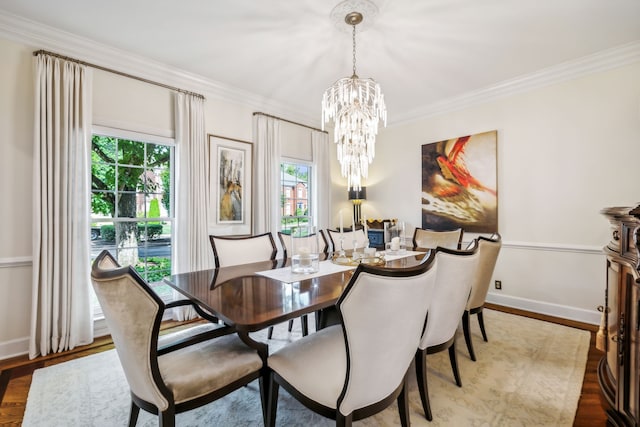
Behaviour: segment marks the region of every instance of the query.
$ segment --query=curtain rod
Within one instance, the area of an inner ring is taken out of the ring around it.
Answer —
[[[312,130],[321,132],[329,134],[328,133],[328,132],[323,130],[300,123],[299,123],[279,117],[261,112],[254,112],[253,115],[261,115],[267,117],[273,118],[278,120],[290,123],[296,125],[304,127]]]
[[[162,87],[173,91],[182,93],[205,99],[204,95],[182,89],[136,76],[119,71],[69,57],[48,51],[44,50],[33,51],[33,55],[36,56],[43,54],[51,56],[97,69],[130,78],[154,85]]]

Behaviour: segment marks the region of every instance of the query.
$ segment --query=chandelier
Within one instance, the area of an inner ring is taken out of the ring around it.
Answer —
[[[368,166],[372,161],[375,155],[375,142],[380,120],[386,128],[387,113],[383,95],[377,82],[371,78],[363,79],[359,78],[356,72],[356,26],[362,22],[364,16],[359,12],[354,11],[347,14],[343,20],[352,27],[353,59],[353,76],[339,79],[324,92],[322,103],[322,126],[324,131],[324,123],[334,120],[334,141],[337,145],[337,156],[341,166],[342,176],[347,178],[348,190],[360,191],[362,185],[362,180],[368,176]]]

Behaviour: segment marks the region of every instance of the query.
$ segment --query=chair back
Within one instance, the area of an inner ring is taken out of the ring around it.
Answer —
[[[430,304],[427,325],[421,340],[419,348],[423,350],[427,348],[446,343],[454,337],[467,303],[474,278],[477,271],[479,259],[479,253],[476,249],[460,251],[439,247],[434,251],[438,267],[434,294]]]
[[[463,234],[463,229],[459,228],[454,230],[446,231],[441,231],[426,229],[416,228],[413,237],[413,245],[417,248],[433,249],[440,247],[457,250],[461,249],[461,245]]]
[[[274,260],[277,254],[277,248],[271,232],[258,235],[245,237],[218,236],[210,235],[210,242],[214,253],[215,267],[223,267],[237,265],[270,260]]]
[[[164,304],[132,267],[120,267],[113,257],[105,250],[100,253],[92,265],[91,278],[94,290],[100,304],[129,386],[133,394],[163,410],[168,407],[170,393],[162,381],[159,371],[156,350],[158,345],[157,340]]]
[[[477,246],[479,254],[479,263],[477,272],[472,283],[471,292],[466,308],[468,310],[483,306],[485,302],[488,291],[502,243],[500,235],[496,233],[489,238],[481,236],[474,240],[471,244]]]
[[[338,408],[343,415],[380,401],[393,393],[401,385],[413,359],[423,331],[436,277],[436,266],[431,255],[424,262],[415,267],[404,269],[387,269],[368,266],[362,264],[358,267],[338,302],[337,307],[342,323],[347,351],[347,373],[344,386],[338,401]]]
[[[284,253],[283,257],[286,258],[291,255],[292,247],[291,237],[290,234],[284,233],[279,231],[277,234],[282,246]],[[327,253],[328,249],[328,243],[326,238],[322,230],[318,230],[319,243],[320,247],[319,246],[320,253]],[[297,238],[300,243],[304,243],[305,238]],[[312,239],[315,234],[311,234],[313,235],[308,236],[308,239]]]
[[[364,230],[360,228],[356,228],[356,230],[345,231],[342,233],[344,238],[342,248],[345,250],[352,250],[354,247],[353,242],[356,241],[359,248],[363,248],[366,241],[367,237],[364,232]],[[339,230],[335,230],[327,229],[327,233],[331,241],[332,247],[334,252],[341,250],[340,239],[341,234]]]

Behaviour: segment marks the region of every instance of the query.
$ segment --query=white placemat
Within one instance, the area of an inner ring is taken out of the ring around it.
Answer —
[[[286,267],[262,271],[255,273],[257,274],[271,278],[286,283],[291,283],[322,276],[349,270],[355,269],[355,266],[348,266],[335,264],[329,260],[319,262],[319,272],[307,274],[292,273],[290,267]]]
[[[289,266],[277,269],[272,269],[254,273],[286,283],[291,283],[344,271],[355,269],[357,266],[349,266],[336,264],[329,260],[319,262],[319,271],[315,273],[304,274],[296,273],[292,273]],[[420,254],[425,254],[425,252],[407,251],[405,253],[399,254],[390,254],[388,253],[384,255],[386,261],[390,261],[406,257],[413,256]]]

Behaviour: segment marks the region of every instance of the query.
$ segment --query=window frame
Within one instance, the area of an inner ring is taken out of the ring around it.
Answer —
[[[312,208],[316,202],[315,182],[313,182],[313,170],[316,166],[314,162],[282,156],[279,163],[280,171],[280,186],[278,197],[279,201],[282,201],[282,205],[279,204],[279,214],[280,232],[286,232],[292,228],[286,226],[285,220],[292,220],[298,218],[297,224],[305,223],[299,219],[306,219],[306,223],[310,225],[315,225],[315,220],[311,214],[313,212]],[[283,164],[290,164],[298,166],[304,166],[308,168],[306,186],[307,193],[305,199],[299,199],[298,194],[298,189],[294,188],[287,191],[282,180],[284,173]],[[296,215],[284,215],[284,205],[288,199],[291,203],[293,209],[297,211],[297,206],[298,200],[307,200],[307,215],[300,216]],[[286,194],[290,194],[289,198]]]
[[[170,250],[169,258],[173,264],[173,245],[175,241],[175,201],[176,155],[175,151],[176,147],[175,139],[169,137],[158,135],[105,126],[94,125],[91,129],[91,138],[88,143],[90,145],[94,135],[140,142],[145,144],[160,145],[170,147],[169,170],[170,175],[169,202],[169,209],[168,216],[164,216],[149,218],[145,209],[145,217],[127,218],[128,217],[117,218],[105,218],[105,222],[109,222],[115,224],[117,222],[126,222],[147,223],[160,221],[170,223],[171,230],[170,239]],[[106,333],[106,326],[100,306],[94,303],[93,308],[94,332],[96,336]],[[165,303],[171,302],[175,299],[172,291],[168,289],[158,294]],[[89,222],[93,223],[95,219],[90,205],[89,208]],[[89,192],[89,196],[90,204],[95,191],[90,185]],[[94,161],[90,160],[89,173],[91,177],[91,167]],[[90,251],[89,256],[92,261],[93,257]],[[125,165],[125,167],[133,166],[138,167],[137,165]],[[148,169],[143,164],[142,170]],[[162,285],[153,284],[154,288]],[[145,238],[145,245],[149,247]],[[117,241],[113,245],[117,247]],[[89,249],[93,252],[93,246]],[[89,148],[91,153],[91,144]]]

